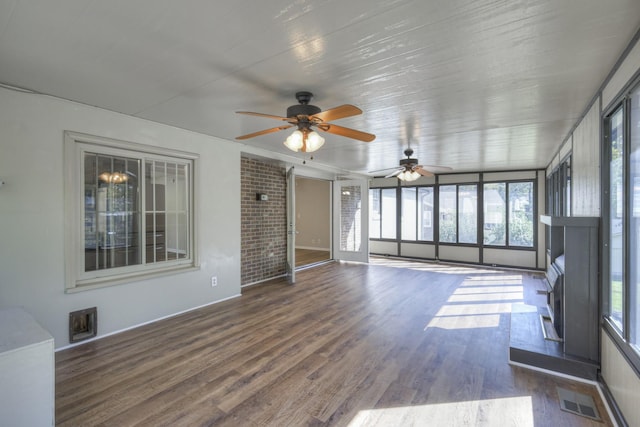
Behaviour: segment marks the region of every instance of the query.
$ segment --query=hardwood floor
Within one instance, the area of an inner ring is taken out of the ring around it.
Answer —
[[[370,265],[334,262],[298,273],[296,286],[277,280],[242,290],[244,296],[56,353],[56,423],[63,426],[210,426],[402,426],[408,425],[459,426],[599,426],[611,424],[594,387],[508,365],[510,304],[541,297],[534,292],[543,286],[539,279],[527,273],[374,259]],[[556,386],[592,395],[605,424],[560,410]]]
[[[318,250],[304,249],[297,248],[295,256],[296,256],[295,261],[296,267],[306,266],[329,260],[331,259],[329,251],[322,250]]]

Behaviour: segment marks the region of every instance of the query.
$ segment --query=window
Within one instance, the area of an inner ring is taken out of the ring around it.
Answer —
[[[195,155],[67,132],[65,143],[66,166],[67,172],[65,194],[69,219],[66,232],[67,290],[83,289],[120,283],[180,269],[190,269],[196,266],[193,213],[193,176]]]
[[[497,245],[502,246],[506,245],[506,183],[489,183],[484,185],[483,201],[484,207],[484,226],[483,224],[484,233],[483,240],[485,245]]]
[[[397,225],[396,221],[397,217],[396,196],[397,192],[395,187],[393,188],[378,188],[370,189],[370,218],[369,237],[376,239],[395,239],[397,234]]]
[[[492,246],[524,247],[530,248],[534,247],[534,211],[533,207],[534,195],[534,184],[532,180],[523,182],[510,182],[488,183],[484,184],[483,203],[484,214],[483,235],[483,241],[485,245]]]
[[[603,312],[608,321],[606,325],[614,339],[636,368],[640,371],[640,86],[636,86],[605,118],[605,158],[603,162],[604,176],[609,181],[602,186],[605,192],[603,196],[604,228],[603,233],[605,266],[604,278],[605,298]]]
[[[402,199],[402,205],[401,230],[402,240],[409,241],[433,241],[433,187],[404,187],[401,189]]]
[[[458,243],[477,244],[477,185],[473,184],[468,185],[448,185],[440,186],[439,191],[439,241],[445,243]]]
[[[554,216],[571,216],[571,156],[568,156],[547,178],[546,187],[547,199],[546,214]]]

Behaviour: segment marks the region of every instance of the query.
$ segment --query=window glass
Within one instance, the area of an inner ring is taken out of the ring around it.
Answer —
[[[427,241],[433,241],[434,236],[433,221],[434,202],[433,195],[433,187],[418,187],[418,207],[417,211],[418,217],[419,235],[417,239]]]
[[[623,251],[624,243],[623,239],[624,209],[624,172],[623,168],[624,150],[624,133],[623,110],[621,107],[609,120],[610,154],[610,193],[609,208],[610,222],[609,237],[610,241],[609,262],[609,302],[609,317],[622,331],[623,325],[624,285],[623,268]]]
[[[485,245],[493,245],[504,246],[506,243],[506,183],[490,183],[484,184],[483,202],[484,206],[484,211],[483,240]]]
[[[396,188],[381,189],[381,238],[388,239],[395,239],[397,234],[396,229],[397,221],[396,208]]]
[[[473,244],[477,243],[477,185],[460,185],[458,189],[459,231],[458,242]]]
[[[416,197],[417,191],[416,187],[405,187],[401,189],[402,200],[401,213],[402,211],[401,224],[401,239],[415,241],[417,237],[417,214]]]
[[[174,272],[193,268],[198,264],[193,243],[194,228],[192,210],[193,200],[192,171],[197,155],[162,148],[141,146],[111,139],[65,132],[65,167],[70,171],[65,176],[65,198],[70,219],[65,230],[66,282],[66,289],[100,287],[167,272]]]
[[[630,173],[630,216],[628,236],[629,240],[629,288],[630,310],[629,314],[630,326],[630,343],[634,346],[635,350],[640,352],[640,89],[636,89],[631,96],[630,141],[630,161],[629,165]]]
[[[369,233],[370,233],[369,237],[375,239],[380,238],[381,216],[381,208],[380,193],[380,189],[370,189],[369,191],[370,195],[369,200],[369,214],[370,220]]]
[[[140,264],[142,261],[139,235],[140,225],[138,191],[139,161],[135,159],[103,155],[92,153],[85,153],[84,158],[84,257],[84,271],[86,272]]]
[[[509,194],[509,238],[508,243],[510,246],[533,247],[533,182],[517,182],[508,184]]]
[[[457,193],[455,185],[447,185],[439,187],[439,241],[447,243],[456,243],[457,229]]]

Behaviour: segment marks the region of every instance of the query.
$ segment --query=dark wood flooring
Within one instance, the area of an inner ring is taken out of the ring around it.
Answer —
[[[533,298],[541,280],[527,273],[375,259],[369,265],[335,262],[299,272],[295,286],[287,285],[285,280],[277,280],[243,289],[243,296],[56,353],[56,423],[63,426],[409,426],[602,426],[611,424],[594,387],[508,365],[510,305]],[[601,423],[560,410],[556,386],[590,394],[598,402],[598,409],[606,421]]]
[[[322,250],[302,249],[298,248],[294,251],[296,252],[296,257],[295,261],[296,267],[300,267],[315,264],[326,261],[328,261],[331,259],[329,251]]]

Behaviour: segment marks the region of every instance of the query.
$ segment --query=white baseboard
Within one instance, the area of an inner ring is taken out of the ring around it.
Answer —
[[[317,247],[305,246],[296,246],[296,249],[316,250],[323,251],[330,251],[330,248]]]
[[[202,308],[225,301],[229,300],[234,299],[241,296],[241,294],[237,294],[232,296],[211,302],[198,306],[184,310],[158,318],[115,331],[102,335],[100,335],[90,339],[84,340],[81,342],[71,344],[61,347],[55,349],[55,352],[68,349],[94,341],[124,332],[162,320],[170,318]]]

